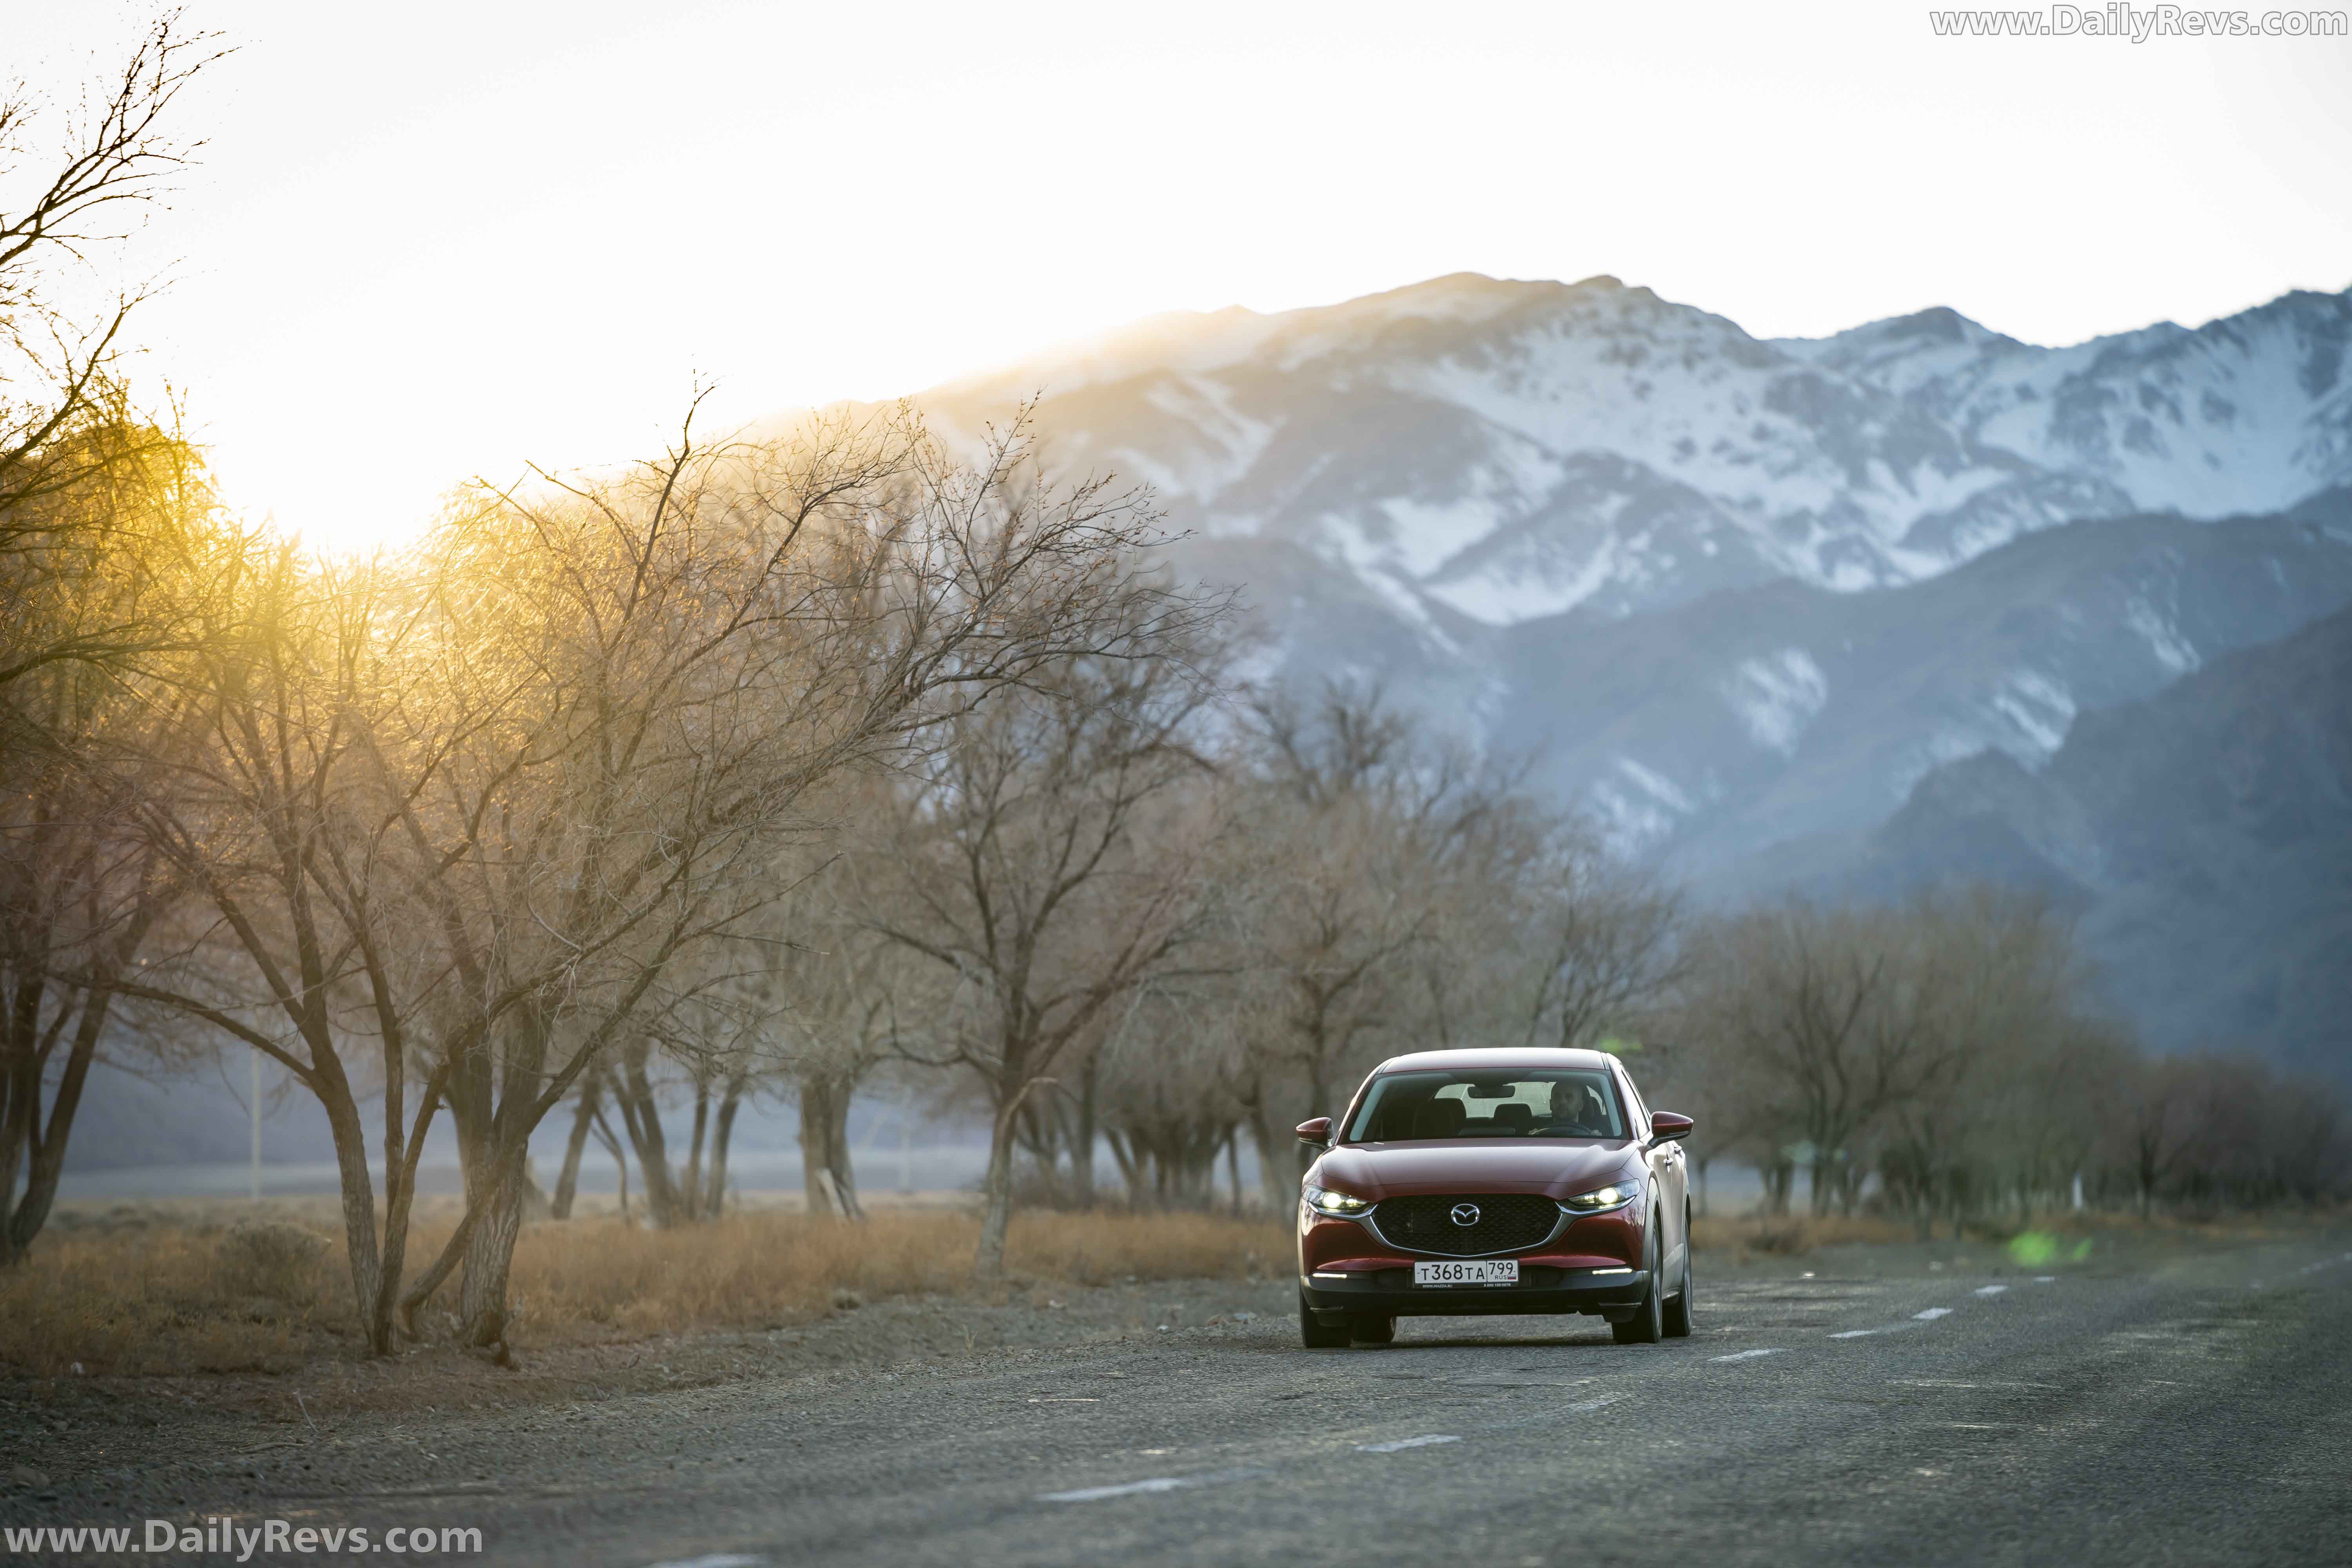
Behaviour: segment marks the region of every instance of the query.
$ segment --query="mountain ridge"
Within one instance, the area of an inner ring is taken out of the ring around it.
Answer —
[[[2153,695],[2084,713],[2044,767],[2032,771],[1998,752],[1963,759],[1931,772],[1845,865],[1813,877],[1815,890],[1887,898],[1954,880],[1985,880],[2042,893],[2076,914],[2085,949],[2105,968],[2112,994],[2152,1044],[2169,1050],[2261,1041],[2282,1064],[2352,1083],[2346,1020],[2352,1007],[2352,607],[2345,607],[2274,641],[2231,651]]]
[[[1440,605],[1491,626],[1592,605],[1617,615],[1678,603],[1716,585],[1787,575],[1848,591],[1920,581],[2026,531],[2086,518],[2171,510],[2199,518],[2274,510],[2352,477],[2352,383],[2343,374],[2352,295],[2298,290],[2191,330],[2168,322],[2056,349],[2026,344],[1937,306],[1816,339],[1756,339],[1727,319],[1602,274],[1570,284],[1456,274],[1355,300],[1265,316],[1240,310],[1164,316],[1011,370],[936,389],[920,399],[949,429],[968,433],[1032,392],[1058,459],[1129,473],[1155,484],[1178,526],[1215,536],[1293,540],[1368,584],[1406,622],[1426,623]]]

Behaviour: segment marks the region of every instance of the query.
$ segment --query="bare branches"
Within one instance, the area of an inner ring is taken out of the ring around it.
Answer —
[[[129,225],[119,214],[159,198],[204,143],[169,137],[162,125],[175,99],[198,72],[225,57],[215,34],[189,33],[182,25],[182,13],[174,9],[157,18],[119,72],[65,116],[63,157],[22,200],[0,209],[0,310],[26,299],[17,268],[41,246],[56,247],[80,259],[91,245],[121,238]],[[37,105],[19,91],[0,104],[0,177],[13,176]]]
[[[120,71],[60,119],[63,150],[19,181],[44,107],[20,89],[0,100],[0,695],[59,670],[121,671],[143,658],[185,647],[193,587],[201,585],[205,567],[189,557],[189,521],[211,509],[200,462],[175,432],[176,410],[157,417],[136,410],[119,368],[122,330],[140,291],[127,289],[92,322],[79,322],[53,297],[58,268],[89,265],[95,247],[127,234],[131,215],[158,198],[194,149],[167,135],[163,121],[183,88],[218,56],[206,37],[185,33],[175,12],[154,22]],[[25,703],[0,716],[18,742],[44,729]]]

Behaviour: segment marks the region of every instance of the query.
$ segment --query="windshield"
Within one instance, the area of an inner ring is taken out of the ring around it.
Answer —
[[[1377,1142],[1486,1137],[1527,1137],[1616,1139],[1625,1136],[1617,1097],[1606,1070],[1513,1068],[1474,1071],[1407,1071],[1375,1078],[1346,1136],[1349,1142]]]

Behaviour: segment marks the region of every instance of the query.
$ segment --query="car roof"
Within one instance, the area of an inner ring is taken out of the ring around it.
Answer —
[[[1552,1047],[1502,1047],[1430,1050],[1402,1055],[1383,1061],[1374,1070],[1374,1076],[1398,1071],[1436,1069],[1466,1070],[1528,1068],[1564,1068],[1605,1069],[1613,1058],[1601,1051]]]

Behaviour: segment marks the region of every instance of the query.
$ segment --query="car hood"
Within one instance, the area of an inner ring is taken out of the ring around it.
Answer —
[[[1340,1146],[1329,1151],[1316,1163],[1314,1181],[1371,1200],[1425,1193],[1481,1192],[1538,1193],[1561,1199],[1602,1184],[1636,1163],[1633,1141],[1476,1138]]]

